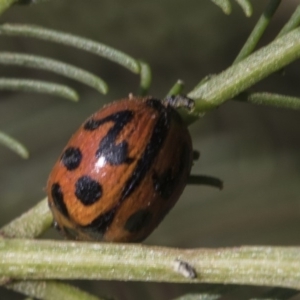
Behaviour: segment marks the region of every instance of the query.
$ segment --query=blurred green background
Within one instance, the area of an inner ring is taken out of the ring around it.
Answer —
[[[256,106],[231,101],[218,109],[208,114],[190,127],[193,138],[194,148],[201,152],[200,160],[195,163],[192,173],[217,176],[225,182],[223,191],[201,186],[188,186],[178,203],[154,233],[146,240],[144,244],[178,247],[221,247],[247,245],[300,245],[300,209],[300,112]],[[186,82],[186,92],[190,91],[204,76],[222,71],[231,64],[268,1],[254,1],[254,15],[246,19],[239,6],[233,4],[233,13],[229,16],[224,15],[221,10],[209,1],[184,0],[133,0],[127,1],[91,0],[87,1],[73,0],[54,0],[38,5],[13,7],[1,17],[1,22],[28,23],[72,33],[96,40],[121,50],[150,64],[153,72],[153,82],[150,94],[162,98],[178,78]],[[103,96],[86,86],[60,76],[38,70],[4,66],[0,67],[0,76],[37,78],[70,85],[79,91],[82,100],[76,104],[60,99],[41,94],[0,92],[0,128],[23,142],[30,150],[30,160],[22,160],[4,147],[0,147],[0,227],[27,210],[45,196],[45,185],[51,168],[70,136],[89,115],[106,103],[137,91],[139,78],[119,66],[93,55],[71,48],[32,39],[0,36],[0,47],[2,51],[15,51],[49,56],[81,67],[97,74],[107,81],[110,87],[109,95]],[[122,299],[172,299],[188,291],[197,291],[197,285],[119,282],[79,282],[86,289],[97,295],[108,295]],[[296,62],[251,89],[257,91],[270,91],[300,96],[299,71],[300,63]],[[284,1],[259,46],[271,41],[295,9],[297,1]],[[0,299],[23,299],[24,297],[0,288]],[[45,237],[61,238],[52,228]]]

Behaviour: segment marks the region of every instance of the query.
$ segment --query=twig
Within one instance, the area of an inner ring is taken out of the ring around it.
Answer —
[[[300,57],[300,29],[298,28],[277,39],[265,47],[255,52],[242,61],[232,66],[220,74],[213,77],[198,88],[192,91],[187,96],[195,100],[196,104],[195,109],[195,113],[204,112],[213,109],[232,98],[256,83],[270,74],[280,69]]]
[[[38,26],[28,25],[22,25],[6,24],[1,26],[0,27],[0,34],[14,36],[18,36],[31,37],[39,39],[58,43],[66,45],[75,47],[106,58],[121,65],[135,73],[140,73],[140,65],[138,61],[122,52],[111,47],[105,45],[101,43],[97,42],[84,38],[70,34],[48,29],[43,28]]]
[[[52,83],[38,80],[20,79],[0,78],[0,90],[22,91],[23,92],[34,92],[50,94],[54,96],[58,96],[72,101],[78,101],[79,97],[75,90],[72,89],[67,86],[59,84]]]
[[[14,239],[1,239],[0,244],[0,273],[7,278],[16,279],[82,279],[135,280],[202,283],[209,282],[213,283],[234,284],[263,285],[300,289],[300,247],[251,247],[211,249],[192,249],[188,250],[157,247],[148,247],[140,245],[95,243]],[[195,270],[197,277],[193,278],[185,276],[174,267],[178,260],[185,262]]]
[[[6,285],[6,289],[7,288],[38,299],[57,300],[57,299],[70,300],[100,300],[105,298],[99,298],[85,292],[77,288],[70,285],[53,281],[22,281],[18,282],[19,281]]]
[[[300,110],[300,98],[298,97],[293,97],[284,95],[269,93],[241,93],[241,94],[237,96],[234,100],[259,105],[273,106],[274,107],[292,109],[296,110]]]
[[[235,63],[236,63],[242,60],[249,55],[253,51],[261,37],[265,31],[278,7],[281,2],[281,0],[270,0],[265,10],[262,14],[257,23],[253,29],[247,40],[237,56],[234,62]]]
[[[0,229],[0,235],[7,237],[32,238],[37,237],[40,235],[50,227],[53,221],[53,218],[48,206],[47,200],[46,198],[33,207],[27,212],[23,214],[19,217]]]
[[[284,26],[279,33],[277,37],[277,38],[282,36],[287,33],[299,26],[300,22],[300,5],[298,5],[295,11],[292,15],[289,20]]]
[[[152,78],[151,68],[150,67],[146,62],[140,61],[140,84],[138,94],[142,96],[148,95],[147,94],[148,92],[151,84]]]
[[[107,85],[102,79],[95,75],[80,68],[52,59],[35,55],[31,55],[19,53],[0,52],[0,64],[9,65],[15,65],[25,67],[30,67],[54,72],[76,80],[94,88],[101,93],[107,93],[108,89]]]
[[[19,155],[23,158],[26,159],[29,157],[29,153],[27,149],[18,141],[5,133],[0,131],[0,144],[2,144],[4,145]]]

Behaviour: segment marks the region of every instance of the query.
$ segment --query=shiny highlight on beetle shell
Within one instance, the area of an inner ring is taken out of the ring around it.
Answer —
[[[155,228],[178,200],[184,188],[191,169],[193,152],[190,135],[179,115],[171,106],[165,105],[159,100],[150,97],[140,98],[132,97],[118,101],[106,106],[91,116],[71,138],[50,174],[47,187],[49,206],[53,214],[57,226],[64,235],[72,239],[89,240],[99,240],[111,242],[139,242],[146,238]]]

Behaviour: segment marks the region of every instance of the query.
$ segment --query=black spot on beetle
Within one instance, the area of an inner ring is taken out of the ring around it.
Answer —
[[[77,181],[75,185],[75,194],[76,196],[81,202],[83,205],[88,206],[93,204],[101,198],[102,194],[102,189],[101,185],[90,177],[88,176],[81,176]]]
[[[116,144],[116,140],[118,136],[127,123],[128,123],[132,120],[134,115],[133,111],[129,110],[125,110],[110,115],[102,119],[97,120],[93,119],[88,120],[85,124],[84,127],[85,130],[92,131],[98,128],[102,125],[108,122],[114,122],[114,125],[109,129],[107,133],[100,142],[98,148],[96,152],[96,157],[98,158],[102,156],[106,159],[106,161],[112,165],[119,165],[125,163],[130,163],[134,160],[128,156],[128,144],[125,140],[120,142],[121,143]]]
[[[126,110],[117,113],[110,116],[110,120],[115,122],[114,126],[110,129],[105,137],[101,141],[97,150],[96,155],[97,158],[104,156],[109,163],[113,165],[119,165],[124,163],[128,163],[132,162],[132,158],[128,158],[128,144],[125,140],[116,145],[116,140],[119,134],[127,123],[133,118],[133,111]]]
[[[112,222],[114,218],[117,208],[115,207],[105,213],[100,215],[89,224],[81,227],[91,235],[95,236],[96,239],[101,239]]]
[[[96,153],[96,157],[99,158],[99,157],[104,156],[106,160],[107,161],[112,165],[119,165],[125,163],[130,163],[134,160],[132,158],[128,157],[128,144],[126,141],[122,141],[122,142],[116,145],[113,144],[111,140],[107,140],[103,141],[108,143],[106,144],[101,142],[99,147]],[[110,144],[108,148],[107,144]]]
[[[152,218],[152,213],[145,209],[141,209],[130,216],[126,222],[124,229],[132,233],[138,232],[139,231],[148,226]]]
[[[66,168],[70,171],[75,170],[80,165],[82,158],[82,154],[79,148],[72,147],[68,147],[64,152],[61,157],[61,161]]]
[[[86,122],[83,127],[85,130],[90,131],[96,130],[100,125],[102,124],[98,122],[100,121],[94,119],[90,119],[87,121]]]
[[[63,193],[59,184],[58,183],[54,183],[51,188],[51,196],[54,203],[54,205],[58,210],[61,213],[65,216],[68,217],[69,215],[67,208],[64,202],[64,200]]]

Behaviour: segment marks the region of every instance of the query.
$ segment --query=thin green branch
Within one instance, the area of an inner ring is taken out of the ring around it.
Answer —
[[[241,7],[247,17],[250,17],[252,15],[253,11],[253,10],[252,6],[249,0],[235,0]]]
[[[296,9],[292,15],[289,20],[284,26],[279,33],[277,37],[277,38],[282,36],[287,33],[291,31],[300,25],[300,5],[298,5]]]
[[[275,106],[273,107],[292,109],[296,110],[300,110],[300,97],[293,97],[284,95],[269,93],[241,93],[241,94],[237,96],[234,100],[245,102],[258,105]]]
[[[1,131],[0,132],[0,144],[4,145],[23,158],[26,159],[29,157],[29,153],[28,151],[22,143],[21,145],[21,143],[10,136]]]
[[[142,96],[143,96],[147,95],[151,84],[152,79],[152,75],[150,66],[146,62],[140,61],[140,83],[139,90],[138,94]]]
[[[167,94],[167,96],[166,97],[174,95],[178,95],[183,93],[184,87],[185,86],[183,81],[181,80],[177,80],[177,81],[171,88]]]
[[[221,8],[224,13],[228,15],[229,14],[231,13],[232,9],[231,4],[229,0],[210,0],[214,3]],[[243,10],[246,16],[249,17],[252,15],[252,10],[253,12],[252,6],[249,0],[235,0],[241,7]]]
[[[237,287],[236,285],[219,285],[205,284],[201,284],[198,289],[197,287],[197,292],[192,293],[181,296],[173,300],[216,300],[225,295],[226,293],[234,291]]]
[[[290,299],[300,293],[298,292],[300,291],[296,290],[283,288],[274,288],[264,293],[258,297],[249,299],[250,300],[286,300]]]
[[[224,13],[228,15],[231,13],[232,9],[231,4],[229,0],[210,0],[222,9],[223,13]]]
[[[105,82],[100,78],[91,73],[84,70],[62,62],[56,60],[34,55],[30,55],[18,53],[0,52],[0,64],[9,65],[16,65],[24,67],[29,67],[34,68],[51,71],[58,74],[68,77],[83,83],[95,89],[101,93],[107,94],[108,88]]]
[[[18,36],[31,37],[39,39],[58,43],[78,48],[100,56],[110,60],[119,64],[126,68],[135,73],[140,73],[140,65],[138,61],[124,53],[113,48],[97,42],[70,34],[57,31],[51,30],[36,26],[26,25],[22,25],[6,24],[1,26],[0,27],[0,34],[5,35],[14,36]]]
[[[100,300],[105,298],[99,298],[85,292],[79,289],[68,284],[61,283],[53,281],[19,281],[21,282],[16,282],[6,285],[6,288],[25,294],[25,295],[33,297],[37,299],[54,300],[60,299],[67,300]]]
[[[298,28],[277,39],[265,47],[255,52],[242,61],[232,66],[220,74],[213,77],[208,81],[189,93],[188,96],[196,101],[195,112],[197,114],[213,109],[232,98],[253,85],[270,74],[284,67],[293,61],[300,57],[300,28]]]
[[[35,80],[22,79],[0,78],[0,90],[22,91],[23,92],[35,92],[49,94],[67,99],[73,101],[78,101],[79,97],[75,90],[72,89],[67,86],[43,81]]]
[[[4,13],[9,7],[15,3],[16,3],[17,0],[0,0],[0,15]]]
[[[244,45],[237,56],[234,62],[235,63],[236,63],[242,60],[246,57],[251,53],[252,53],[258,42],[265,31],[278,7],[281,2],[281,0],[270,0],[265,10],[262,14],[252,31]]]
[[[141,245],[74,242],[38,240],[10,239],[0,239],[0,272],[2,276],[17,279],[78,279],[135,280],[201,283],[209,282],[214,283],[260,285],[295,288],[300,288],[300,247],[252,247],[209,249],[178,249],[159,247],[146,247]],[[196,273],[196,278],[189,277],[187,272],[183,272],[179,265],[179,261],[186,262]]]
[[[51,225],[53,221],[53,218],[48,206],[47,198],[43,199],[43,200],[33,207],[27,212],[23,214],[19,217],[0,229],[0,235],[7,237],[29,238],[33,238],[37,237],[47,230]]]
[[[280,288],[276,288],[265,293],[261,294],[257,297],[249,299],[250,300],[292,300],[294,296],[299,295],[299,291],[297,290],[288,289]],[[213,288],[208,287],[206,292],[206,290],[199,292],[188,294],[181,296],[173,300],[215,300],[220,299],[224,297],[227,292],[231,292],[233,289],[232,290],[217,292],[219,291],[214,291]],[[235,286],[232,287],[236,288]]]

